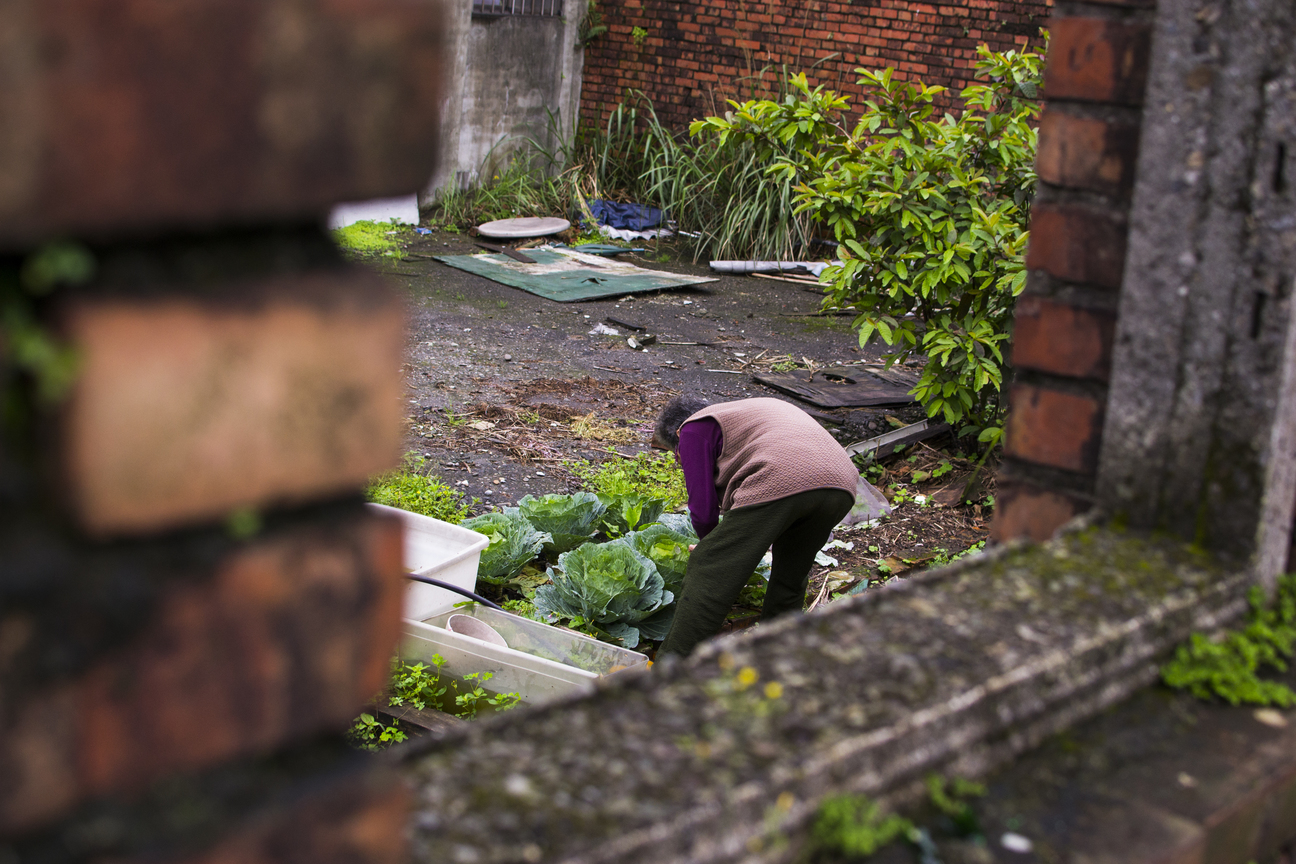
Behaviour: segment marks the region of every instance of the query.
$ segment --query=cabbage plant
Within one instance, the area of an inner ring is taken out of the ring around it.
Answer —
[[[664,524],[654,523],[624,538],[635,550],[652,561],[661,575],[667,589],[677,595],[681,590],[690,554],[689,545],[697,542],[697,538],[672,529]]]
[[[607,508],[600,525],[610,538],[620,536],[656,521],[664,509],[667,502],[661,498],[643,496],[636,494],[617,494],[597,493],[598,500]]]
[[[464,521],[461,526],[486,535],[491,543],[482,551],[478,571],[478,578],[493,584],[500,584],[516,575],[528,563],[539,555],[543,546],[551,540],[550,535],[536,530],[531,523],[514,508],[510,508],[504,512],[492,512]]]
[[[553,582],[537,589],[534,602],[542,618],[551,623],[564,619],[580,619],[596,625],[629,648],[637,647],[641,638],[663,639],[669,629],[673,610],[662,610],[674,601],[674,594],[665,588],[663,578],[651,560],[636,551],[622,539],[602,544],[586,544],[559,556],[556,568],[550,568],[548,574]]]
[[[545,532],[550,536],[545,545],[545,553],[564,553],[588,542],[597,532],[600,520],[607,508],[594,493],[580,492],[572,495],[546,494],[538,498],[528,495],[518,501],[518,511],[538,531]]]

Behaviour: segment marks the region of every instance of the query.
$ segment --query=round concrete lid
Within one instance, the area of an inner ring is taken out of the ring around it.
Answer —
[[[483,236],[503,239],[537,237],[556,234],[568,229],[571,223],[567,220],[554,217],[526,217],[493,221],[478,226],[479,233]]]

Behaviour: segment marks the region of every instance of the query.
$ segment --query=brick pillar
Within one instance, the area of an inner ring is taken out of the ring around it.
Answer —
[[[1152,3],[1131,1],[1058,5],[1050,27],[1052,38],[1045,81],[1046,108],[1042,116],[1036,166],[1040,183],[1032,215],[1027,288],[1018,301],[1014,329],[1012,361],[1015,370],[993,535],[1001,540],[1017,537],[1046,540],[1063,522],[1092,507],[1112,363],[1113,334],[1126,254],[1127,222],[1138,154],[1141,111],[1149,59]]]
[[[443,53],[440,3],[412,0],[305,3],[294,0],[17,0],[0,5],[0,494],[0,861],[396,862],[403,859],[407,792],[393,775],[347,748],[340,732],[383,681],[397,636],[403,587],[400,525],[366,511],[359,492],[369,475],[396,462],[402,438],[403,303],[381,280],[341,259],[319,225],[332,202],[415,192],[430,177],[439,125]],[[53,344],[76,350],[72,385],[50,395],[30,368],[42,346],[13,322],[29,315]],[[76,240],[76,268],[50,243]]]

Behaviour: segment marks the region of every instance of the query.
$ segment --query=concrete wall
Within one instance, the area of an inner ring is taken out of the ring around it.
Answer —
[[[446,186],[465,186],[490,175],[531,138],[552,152],[573,131],[580,98],[583,51],[576,36],[583,4],[568,0],[566,11],[571,17],[501,16],[472,16],[470,0],[456,0],[451,27],[455,65],[448,84],[440,163],[424,196],[425,200]]]

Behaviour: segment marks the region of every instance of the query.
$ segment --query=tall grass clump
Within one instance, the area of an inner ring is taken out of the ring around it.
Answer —
[[[583,193],[596,197],[632,201],[659,208],[669,214],[677,230],[691,236],[695,260],[734,258],[786,259],[805,252],[812,235],[811,218],[796,213],[795,190],[801,178],[784,176],[772,178],[766,173],[779,155],[788,156],[792,153],[762,153],[752,142],[735,137],[731,140],[673,132],[662,125],[648,97],[635,91],[630,102],[619,104],[610,115],[604,129],[584,135],[574,154]]]

